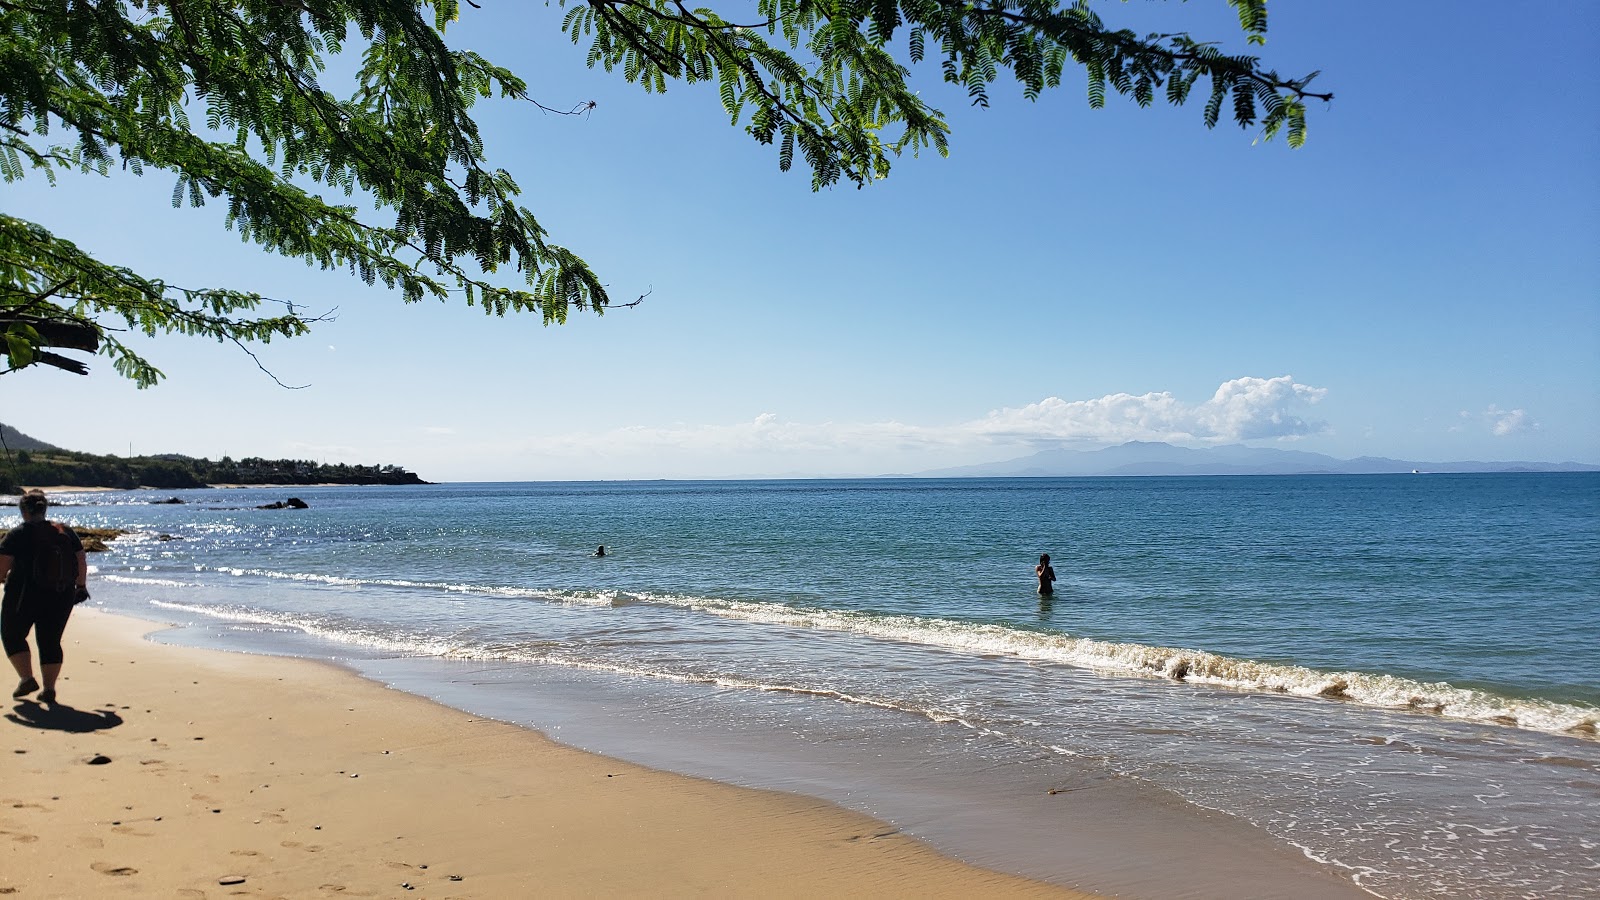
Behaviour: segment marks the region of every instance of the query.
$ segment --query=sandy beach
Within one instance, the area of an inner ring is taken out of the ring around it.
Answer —
[[[160,625],[83,609],[70,624],[59,708],[12,700],[0,731],[0,894],[21,897],[423,896],[500,898],[530,896],[1089,896],[955,862],[876,820],[809,798],[742,788],[642,768],[558,745],[533,731],[455,711],[317,662],[158,645],[142,638]]]

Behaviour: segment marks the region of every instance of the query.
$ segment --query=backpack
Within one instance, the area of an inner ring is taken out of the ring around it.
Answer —
[[[35,529],[32,552],[32,561],[26,591],[30,597],[71,604],[76,588],[78,572],[77,548],[62,526],[56,523],[42,523],[44,527]]]

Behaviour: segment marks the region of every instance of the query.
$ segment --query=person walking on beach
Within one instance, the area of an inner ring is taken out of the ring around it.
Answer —
[[[64,659],[61,641],[73,605],[88,598],[86,556],[80,539],[69,527],[46,519],[47,499],[42,492],[32,491],[24,494],[19,502],[23,523],[0,538],[0,579],[4,579],[4,590],[0,602],[0,644],[20,678],[12,698],[21,698],[41,688],[33,674],[32,659],[26,639],[30,629],[38,646],[43,689],[38,698],[41,703],[55,704],[55,687]]]
[[[1038,579],[1038,593],[1042,596],[1049,596],[1053,594],[1053,583],[1056,578],[1054,571],[1050,564],[1050,554],[1041,554],[1035,573]]]

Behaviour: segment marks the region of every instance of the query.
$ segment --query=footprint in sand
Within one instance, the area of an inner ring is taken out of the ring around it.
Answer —
[[[125,866],[115,866],[109,863],[97,862],[90,865],[91,869],[102,874],[110,876],[130,876],[138,874],[138,870],[134,868]]]
[[[235,850],[230,851],[230,855],[252,857],[261,855],[258,851],[248,850]]]
[[[39,840],[37,835],[25,833],[0,830],[0,837],[8,837],[12,840],[18,843],[33,843]]]
[[[98,837],[86,836],[78,838],[74,844],[81,849],[97,850],[104,848],[104,841]]]

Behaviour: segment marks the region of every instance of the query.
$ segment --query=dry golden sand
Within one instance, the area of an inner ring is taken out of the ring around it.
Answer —
[[[141,639],[155,625],[84,609],[70,623],[60,709],[16,701],[0,726],[0,895],[21,897],[285,897],[780,896],[945,897],[1086,896],[955,862],[867,817],[807,798],[735,787],[646,769],[563,747],[527,730],[459,712],[314,662],[164,646]]]

